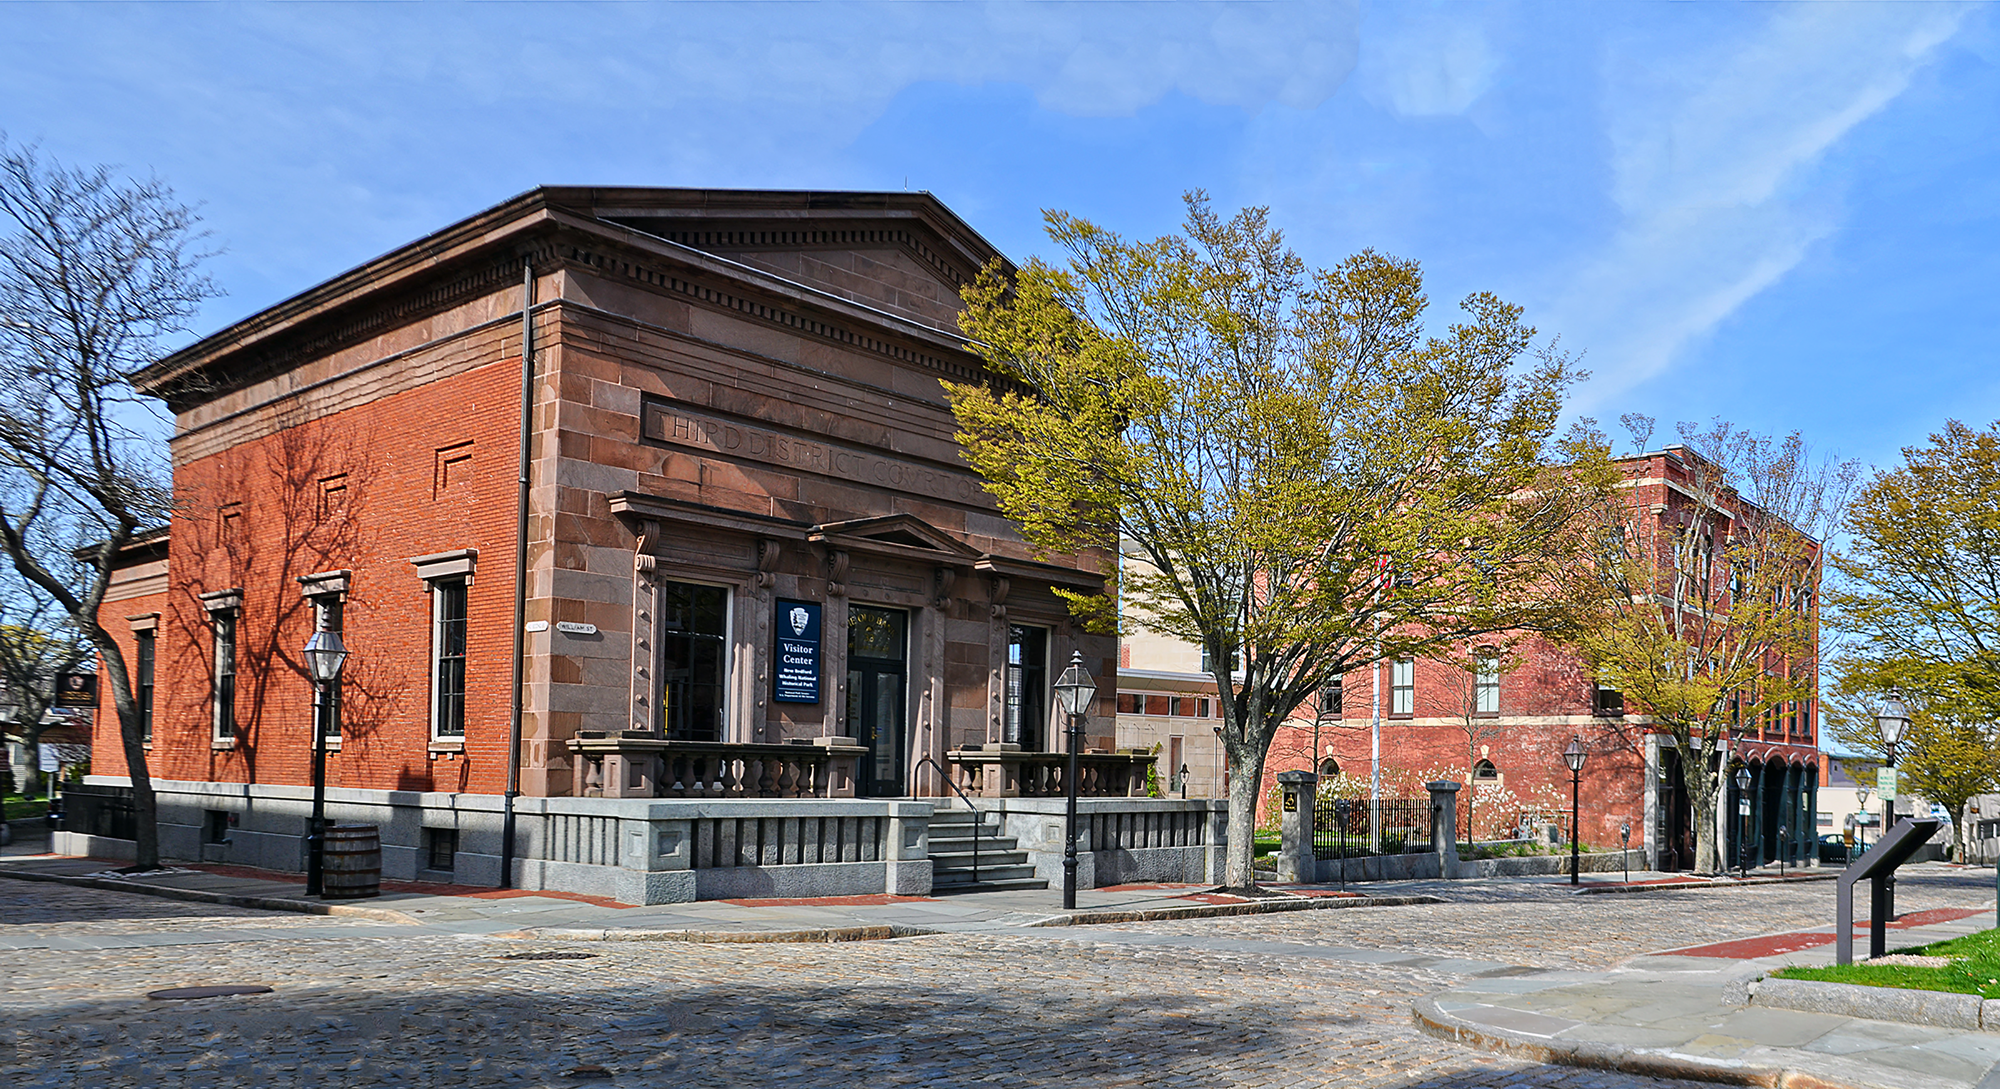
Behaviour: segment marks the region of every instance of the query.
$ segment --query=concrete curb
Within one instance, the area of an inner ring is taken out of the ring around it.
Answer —
[[[285,911],[308,914],[368,918],[408,925],[421,925],[420,921],[400,911],[343,904],[330,904],[278,897],[250,896],[148,884],[136,881],[12,871],[0,866],[0,877],[29,881],[40,881],[186,901],[265,910]]]
[[[1749,996],[1752,1005],[1873,1020],[1902,1022],[1949,1029],[2000,1032],[2000,1000],[1983,1000],[1976,995],[1820,981],[1765,978],[1751,985]]]
[[[1445,903],[1441,898],[1425,895],[1408,896],[1350,897],[1304,897],[1251,901],[1239,904],[1200,905],[1127,911],[1079,911],[1044,919],[1028,925],[1045,927],[1121,923],[1179,919],[1239,916],[1286,912],[1366,907],[1404,906]]]
[[[1871,1089],[1858,1083],[1833,1080],[1809,1072],[1764,1066],[1710,1062],[1678,1056],[1627,1050],[1603,1043],[1538,1038],[1470,1024],[1443,1011],[1433,999],[1425,998],[1412,1004],[1413,1016],[1421,1032],[1467,1046],[1533,1061],[1653,1077],[1775,1089]]]

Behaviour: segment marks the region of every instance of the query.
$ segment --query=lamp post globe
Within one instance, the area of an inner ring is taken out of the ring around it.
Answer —
[[[315,631],[305,645],[303,655],[315,687],[314,718],[312,725],[312,812],[308,827],[306,896],[323,896],[323,873],[325,818],[325,766],[326,742],[331,712],[330,687],[337,683],[349,653],[338,632]]]
[[[1076,905],[1077,867],[1077,814],[1079,754],[1082,736],[1082,724],[1097,691],[1096,682],[1085,669],[1081,652],[1077,651],[1053,687],[1057,700],[1067,719],[1068,761],[1065,779],[1066,797],[1066,844],[1064,860],[1063,909],[1072,911]]]
[[[1579,885],[1579,852],[1580,774],[1587,757],[1587,751],[1579,737],[1574,736],[1562,754],[1565,763],[1572,773],[1572,804],[1570,877],[1572,885]]]

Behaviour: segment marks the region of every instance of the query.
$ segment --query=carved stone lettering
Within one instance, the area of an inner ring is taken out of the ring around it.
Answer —
[[[699,450],[883,488],[888,488],[941,500],[986,506],[984,491],[969,473],[961,473],[885,456],[870,451],[789,436],[739,422],[691,413],[670,403],[648,398],[643,404],[641,436],[647,441]]]

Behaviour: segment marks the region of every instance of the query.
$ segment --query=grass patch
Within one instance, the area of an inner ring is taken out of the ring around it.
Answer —
[[[1989,929],[1965,936],[1892,952],[1953,958],[1952,965],[1937,968],[1859,964],[1819,968],[1787,967],[1772,974],[1779,978],[1822,981],[1904,989],[1914,989],[1978,995],[1984,998],[2000,998],[2000,930]]]
[[[47,802],[45,798],[24,796],[9,794],[0,799],[0,811],[4,811],[4,819],[9,820],[43,816],[47,810]]]

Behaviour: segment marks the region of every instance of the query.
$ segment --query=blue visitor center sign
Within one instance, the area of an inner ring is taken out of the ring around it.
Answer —
[[[776,601],[774,699],[779,702],[816,704],[820,702],[821,603],[781,599]]]

